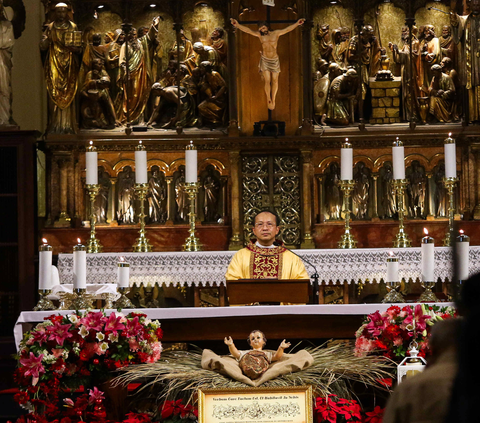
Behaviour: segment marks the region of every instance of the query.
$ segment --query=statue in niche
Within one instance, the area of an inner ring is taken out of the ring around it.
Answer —
[[[87,73],[81,93],[81,105],[82,127],[89,129],[94,129],[98,128],[105,129],[112,129],[121,124],[116,120],[114,105],[109,93],[110,79],[104,67],[104,61],[97,58],[93,60],[92,70]]]
[[[15,40],[14,36],[13,25],[8,18],[3,5],[3,0],[0,0],[0,126],[14,124],[12,117],[12,112],[11,108],[12,102],[11,72],[12,66],[12,53]]]
[[[259,70],[265,82],[265,92],[267,99],[267,103],[268,109],[275,110],[276,95],[278,90],[278,79],[280,71],[280,63],[277,51],[277,46],[279,37],[292,31],[305,22],[305,19],[300,19],[294,24],[280,30],[271,31],[268,26],[268,22],[258,22],[258,31],[256,32],[241,24],[236,19],[230,19],[233,26],[248,34],[259,38],[262,45],[261,59],[259,65]]]
[[[117,109],[117,117],[124,124],[127,120],[127,110],[129,122],[138,123],[143,121],[143,116],[145,107],[148,101],[152,84],[151,76],[152,54],[153,49],[156,44],[156,38],[158,31],[159,17],[155,17],[147,34],[138,39],[137,34],[137,30],[133,27],[127,36],[126,42],[121,47],[119,60],[120,64],[120,79],[122,88],[123,96],[119,109]],[[126,44],[128,45],[128,79],[127,76],[127,69]]]
[[[331,123],[345,126],[354,120],[354,113],[355,101],[357,96],[358,86],[358,77],[356,69],[348,69],[346,73],[335,78],[331,83],[328,96],[327,107],[326,120]]]
[[[424,28],[424,42],[420,52],[420,64],[419,81],[420,89],[427,94],[433,77],[432,68],[433,65],[439,65],[442,57],[441,52],[440,42],[435,33],[435,29],[433,25],[426,25]]]
[[[98,166],[98,183],[100,187],[98,194],[95,199],[94,206],[94,213],[96,218],[96,222],[101,224],[103,223],[107,223],[108,203],[108,199],[111,183],[109,174],[105,170],[103,166]]]
[[[207,173],[202,183],[204,191],[204,210],[205,222],[217,222],[220,217],[218,213],[218,208],[220,196],[220,190],[221,184],[219,179],[216,175],[215,168],[213,165],[208,165],[206,169]]]
[[[115,33],[112,31],[107,31],[104,35],[104,41],[106,49],[106,51],[108,51],[108,47],[109,49],[111,43],[114,41],[115,37]]]
[[[446,215],[447,204],[446,203],[446,189],[444,185],[445,171],[445,166],[444,162],[440,162],[436,171],[434,175],[434,179],[436,188],[435,193],[435,207],[436,217],[445,217]]]
[[[88,72],[92,70],[93,66],[93,59],[99,59],[105,62],[106,50],[106,46],[101,45],[101,34],[92,32],[95,30],[91,29],[83,35],[85,48],[83,53],[81,66],[80,69],[78,81],[79,87],[83,86],[84,81]]]
[[[355,183],[352,194],[353,210],[356,219],[363,219],[367,218],[368,211],[369,189],[370,185],[369,178],[369,174],[368,170],[363,162],[358,162],[355,167],[354,180]]]
[[[452,28],[455,43],[462,43],[457,52],[458,54],[458,63],[463,65],[458,68],[460,75],[461,85],[466,87],[468,98],[464,100],[468,103],[468,109],[464,111],[467,115],[466,118],[468,122],[480,121],[480,62],[479,45],[478,41],[480,28],[480,0],[471,0],[469,3],[471,13],[468,15],[460,16],[454,13],[450,14]]]
[[[455,92],[455,87],[451,77],[442,72],[442,68],[441,65],[433,65],[432,68],[433,77],[429,88],[430,102],[430,113],[440,122],[452,122],[454,118]]]
[[[76,23],[68,20],[68,6],[64,3],[58,3],[55,7],[55,20],[47,25],[40,42],[40,49],[46,53],[44,64],[45,76],[48,94],[48,107],[49,111],[47,133],[77,133],[75,98],[79,68],[79,56],[82,48],[74,45],[67,45],[66,40],[70,40],[70,35],[77,31]]]
[[[400,51],[397,45],[390,42],[389,47],[393,54],[393,61],[401,65],[402,98],[403,114],[404,119],[410,121],[413,116],[418,116],[418,97],[420,97],[420,90],[417,83],[417,74],[415,65],[411,66],[410,61],[410,32],[408,27],[403,27],[401,36],[403,44],[402,48]],[[412,41],[412,58],[415,64],[418,59],[418,41],[414,38]],[[413,111],[412,108],[412,86],[414,91],[413,104]]]
[[[149,207],[149,213],[150,223],[165,223],[167,216],[167,184],[164,173],[160,171],[159,167],[155,165],[151,169],[151,176],[148,181],[149,189],[147,196]]]
[[[121,47],[124,43],[125,39],[125,33],[120,29],[116,29],[113,41],[109,44],[106,53],[106,62],[105,66],[108,74],[110,78],[110,94],[115,106],[117,111],[120,106],[117,106],[118,101],[120,101],[122,96],[119,94],[121,90],[121,85],[119,84],[120,72],[120,64],[119,60]]]
[[[190,74],[196,66],[195,62],[196,60],[196,56],[191,41],[186,38],[182,29],[180,32],[180,44],[178,49],[177,46],[177,42],[175,42],[170,50],[169,55],[169,61],[172,62],[172,61],[176,63],[179,59],[180,63],[185,65],[188,69]]]
[[[225,121],[225,113],[227,105],[227,86],[225,81],[219,73],[213,70],[213,68],[210,62],[206,61],[201,63],[199,67],[202,78],[200,84],[200,90],[204,99],[198,106],[199,115],[203,118],[203,123],[220,124]]]
[[[424,170],[420,165],[418,161],[414,160],[411,164],[411,172],[407,176],[408,183],[407,192],[409,203],[410,216],[424,218],[425,206],[426,189],[427,179]]]
[[[319,50],[320,58],[325,60],[329,63],[334,60],[332,53],[334,48],[330,39],[330,33],[328,24],[324,24],[320,25],[317,25],[316,37],[319,43]]]
[[[219,73],[226,82],[227,76],[227,69],[220,59],[218,52],[212,47],[206,46],[199,42],[198,42],[193,45],[194,50],[197,55],[196,60],[196,67],[200,67],[200,64],[207,61],[211,63],[213,70]]]
[[[176,84],[176,80],[177,64],[176,62],[170,61],[166,69],[164,70],[160,76],[158,81],[157,81],[162,87],[166,87],[171,86]],[[191,73],[185,65],[180,65],[180,67],[183,67],[187,69],[187,74]]]
[[[332,162],[329,167],[329,171],[326,175],[325,182],[326,210],[329,216],[329,220],[337,220],[341,219],[342,198],[339,183],[340,185],[340,168],[337,162]]]
[[[119,223],[127,224],[131,224],[135,223],[134,206],[134,195],[135,193],[134,189],[135,183],[134,174],[130,166],[125,166],[122,172],[118,176],[118,193],[119,205],[117,213],[117,219]]]
[[[383,173],[382,177],[383,189],[382,204],[384,212],[383,218],[393,218],[397,212],[396,195],[394,187],[393,171],[392,164],[387,162],[383,167]]]
[[[453,120],[458,122],[461,118],[462,114],[462,97],[463,99],[462,92],[463,90],[461,84],[459,75],[457,71],[453,67],[453,63],[452,59],[448,57],[443,57],[441,64],[443,73],[447,75],[452,79],[455,89],[455,96],[453,112]]]
[[[217,52],[220,58],[221,63],[227,67],[228,48],[227,44],[224,39],[225,32],[222,27],[217,27],[211,32],[210,39],[211,45]]]
[[[456,48],[453,37],[452,32],[451,26],[445,24],[442,28],[442,35],[440,39],[440,44],[442,56],[443,58],[446,57],[450,58],[453,62],[455,67],[456,63]]]
[[[346,44],[342,37],[342,29],[338,28],[332,31],[332,39],[333,43],[332,58],[334,62],[338,64],[342,68],[346,68],[346,64],[347,60],[346,56],[348,48],[348,39]]]
[[[183,165],[179,167],[178,174],[175,180],[174,185],[175,189],[176,213],[176,220],[183,223],[188,222],[189,204],[188,195],[185,188],[185,168]]]
[[[321,118],[326,111],[326,104],[330,82],[328,72],[328,63],[325,59],[318,58],[316,64],[317,70],[314,75],[314,110],[315,116],[320,116]]]

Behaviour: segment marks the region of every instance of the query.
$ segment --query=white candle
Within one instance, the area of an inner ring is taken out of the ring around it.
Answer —
[[[393,161],[393,179],[397,180],[401,180],[405,179],[405,171],[404,154],[404,150],[403,143],[397,138],[393,145],[392,151]]]
[[[398,272],[399,266],[398,258],[392,256],[387,258],[387,275],[386,282],[398,282],[399,280],[399,276]]]
[[[465,235],[463,230],[460,230],[460,235],[456,239],[456,255],[458,266],[457,270],[458,274],[458,280],[463,281],[467,280],[469,277],[469,244],[470,238],[466,235]]]
[[[73,274],[73,289],[86,289],[86,247],[80,243],[80,239],[78,239],[78,244],[74,246],[73,251],[73,267],[74,265]]]
[[[197,177],[197,152],[196,148],[193,144],[193,141],[190,141],[190,144],[186,146],[185,157],[185,166],[186,170],[185,175],[185,183],[196,183],[198,178]]]
[[[39,246],[39,282],[38,289],[42,290],[46,290],[51,289],[52,285],[52,247],[48,244],[46,239],[42,239],[43,244]]]
[[[139,145],[135,147],[135,180],[136,184],[145,184],[148,182],[147,173],[147,153],[145,148],[141,141],[139,141]]]
[[[348,142],[348,138],[347,137],[342,145],[341,152],[341,180],[349,180],[347,181],[353,180],[353,151],[352,144]]]
[[[426,236],[422,238],[421,245],[422,269],[422,281],[427,282],[435,282],[434,271],[434,238],[428,236],[428,232],[426,228],[424,229]]]
[[[129,287],[129,263],[125,263],[123,256],[118,264],[117,281],[117,286],[121,288]]]
[[[60,285],[60,279],[58,269],[57,267],[52,265],[51,267],[52,277],[52,287],[57,286],[55,285]]]
[[[87,149],[86,156],[86,185],[94,185],[98,184],[98,160],[96,148],[93,145],[93,141],[90,141],[90,145]]]
[[[450,132],[448,138],[445,139],[444,144],[445,166],[445,178],[456,178],[457,175],[456,170],[456,147],[455,140],[451,136]]]

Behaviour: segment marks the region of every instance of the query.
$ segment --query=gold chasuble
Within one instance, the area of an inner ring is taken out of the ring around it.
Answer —
[[[262,248],[251,242],[247,247],[237,252],[232,259],[229,265],[226,275],[226,280],[249,279],[310,279],[301,259],[284,247],[278,246],[271,248]]]

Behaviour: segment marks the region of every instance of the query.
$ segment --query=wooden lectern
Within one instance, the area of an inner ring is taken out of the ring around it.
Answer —
[[[237,280],[226,280],[227,296],[230,305],[240,305],[256,303],[285,303],[308,304],[312,290],[311,284],[309,279],[241,279]]]

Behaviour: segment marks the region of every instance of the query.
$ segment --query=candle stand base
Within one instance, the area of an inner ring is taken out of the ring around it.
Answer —
[[[139,234],[139,238],[137,238],[136,242],[133,246],[133,252],[152,252],[152,246],[149,241],[146,237],[145,222],[145,218],[146,216],[144,210],[146,196],[148,192],[148,184],[140,183],[135,183],[135,192],[139,200],[140,206],[139,221],[140,227]]]
[[[46,297],[52,292],[50,289],[39,289],[38,292],[40,296],[40,298],[37,304],[33,309],[34,311],[38,311],[55,310],[56,308],[50,299]]]
[[[425,290],[421,295],[418,300],[418,302],[439,302],[438,298],[435,295],[432,291],[432,288],[435,286],[435,282],[422,282],[421,285]]]
[[[66,292],[63,292],[59,293],[60,302],[58,310],[72,310],[72,301],[76,298],[76,294]]]
[[[112,308],[119,309],[126,309],[135,308],[131,301],[130,300],[126,295],[130,292],[130,288],[128,287],[117,287],[117,291],[121,294],[120,298],[116,301],[114,303]]]
[[[384,298],[383,297],[382,303],[405,303],[405,299],[403,297],[397,290],[400,288],[401,284],[400,282],[386,282],[386,286],[389,291]]]
[[[100,184],[87,184],[86,186],[90,199],[90,237],[86,245],[87,249],[87,253],[98,253],[102,252],[103,248],[99,241],[96,237],[96,228],[95,203],[95,199],[99,192],[100,188]]]
[[[185,189],[189,197],[190,202],[189,223],[190,224],[189,235],[182,246],[183,251],[193,252],[196,251],[202,251],[203,247],[199,239],[195,235],[195,223],[196,219],[195,206],[196,196],[197,198],[198,184],[196,183],[185,183]]]
[[[408,180],[404,179],[393,180],[393,185],[396,193],[397,199],[397,207],[399,219],[399,231],[396,236],[393,242],[393,248],[406,248],[411,247],[411,241],[405,231],[404,221],[404,217],[406,213],[404,205],[404,193],[407,186]]]
[[[73,293],[75,297],[72,299],[71,304],[73,310],[75,310],[88,309],[93,308],[93,303],[94,297],[92,294],[88,294],[85,289],[74,289]]]
[[[103,293],[102,295],[101,293],[101,298],[105,301],[104,308],[107,309],[114,309],[113,304],[115,296],[115,294],[109,293]]]

